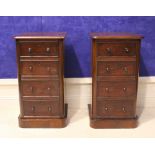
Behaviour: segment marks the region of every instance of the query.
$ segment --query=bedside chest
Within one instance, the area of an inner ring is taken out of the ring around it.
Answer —
[[[136,106],[137,90],[138,85],[139,63],[140,44],[143,37],[140,35],[124,33],[91,33],[92,45],[92,105],[88,105],[89,110],[90,122],[90,126],[94,128],[133,128],[137,126]]]
[[[18,68],[19,95],[20,101],[20,107],[19,126],[25,128],[35,128],[39,127],[42,128],[47,127],[60,128],[66,126],[67,110],[67,106],[64,102],[64,84],[63,80],[64,74],[64,43],[65,33],[54,33],[29,33],[21,35],[15,37],[16,41],[17,58]]]

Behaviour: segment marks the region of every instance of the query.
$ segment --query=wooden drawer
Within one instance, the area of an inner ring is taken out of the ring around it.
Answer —
[[[59,90],[60,92],[59,88],[60,88],[59,84],[59,80],[44,80],[41,81],[37,80],[39,81],[33,80],[35,81],[26,80],[22,80],[21,85],[22,96],[25,97],[33,97],[31,96],[38,97],[48,97],[52,96],[59,97]]]
[[[59,106],[59,102],[57,101],[23,101],[23,110],[24,116],[55,116],[60,114]]]
[[[129,61],[120,62],[116,61],[118,62],[110,61],[109,62],[103,61],[98,61],[97,64],[97,76],[135,76],[136,74],[136,63],[135,61],[127,62]]]
[[[96,105],[97,111],[97,116],[103,118],[117,118],[134,117],[135,115],[135,102],[132,100],[105,100],[101,101],[97,101],[97,107]]]
[[[21,65],[20,69],[21,71],[20,70],[21,75],[49,75],[58,76],[59,74],[59,62],[57,61],[21,61],[21,62],[20,66]]]
[[[33,41],[35,42],[27,42],[21,43],[19,47],[20,47],[20,56],[59,56],[58,42],[43,42],[35,41],[37,42]]]
[[[117,82],[109,81],[110,82],[106,81],[97,81],[97,97],[135,97],[136,95],[136,85],[135,81],[131,81],[119,82],[115,81]]]
[[[117,41],[119,42],[113,41],[115,42],[97,42],[97,56],[135,56],[136,54],[136,43],[132,42],[121,42]]]

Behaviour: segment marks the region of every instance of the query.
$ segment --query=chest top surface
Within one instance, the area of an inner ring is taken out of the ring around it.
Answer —
[[[94,39],[141,39],[144,37],[142,35],[130,33],[122,32],[117,33],[119,32],[93,32],[91,33],[90,34],[91,38]]]
[[[64,32],[32,32],[30,33],[25,33],[18,35],[13,38],[17,39],[64,39],[66,35],[66,33]]]

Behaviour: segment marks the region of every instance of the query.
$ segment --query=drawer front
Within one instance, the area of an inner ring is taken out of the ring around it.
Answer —
[[[136,54],[136,43],[131,43],[133,42],[129,43],[123,42],[122,43],[118,42],[114,42],[110,43],[105,42],[101,43],[97,43],[97,56],[135,56]]]
[[[58,76],[59,74],[59,62],[57,61],[45,61],[41,62],[37,61],[21,61],[21,69],[20,67],[21,71],[20,70],[22,76],[23,75],[53,75]]]
[[[102,82],[104,81],[97,81],[97,97],[131,97],[136,96],[136,85],[135,81],[127,82],[117,82],[109,81],[111,82],[106,81]]]
[[[53,96],[58,97],[59,95],[60,88],[59,87],[59,80],[55,80],[43,81],[25,81],[23,80],[21,84],[22,94],[23,97],[30,97],[28,96],[33,97],[31,96],[38,97],[45,97],[48,96],[46,97],[50,96],[48,97]]]
[[[24,116],[56,116],[60,114],[59,109],[59,103],[56,101],[23,101],[23,110]]]
[[[21,43],[20,46],[20,55],[23,56],[59,56],[58,42],[27,42],[25,43]]]
[[[135,76],[136,74],[136,62],[112,62],[98,61],[97,64],[97,76]]]
[[[130,117],[134,117],[135,115],[135,105],[134,101],[126,100],[106,100],[102,101],[98,101],[97,104],[97,116],[103,118],[119,118]]]

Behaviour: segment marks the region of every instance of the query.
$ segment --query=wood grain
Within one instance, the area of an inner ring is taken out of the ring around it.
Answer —
[[[139,64],[140,42],[143,37],[141,35],[125,33],[91,33],[92,45],[92,89],[92,104],[89,108],[90,118],[90,123],[91,127],[96,128],[129,128],[136,127],[137,123],[136,112],[136,108],[137,90],[138,84]]]
[[[67,116],[65,108],[68,108],[64,104],[64,85],[63,81],[64,71],[63,69],[64,65],[64,53],[63,55],[64,50],[63,46],[66,33],[26,33],[28,34],[23,34],[15,37],[16,41],[17,53],[18,75],[19,88],[20,104],[20,110],[19,125],[22,127],[64,127],[66,120],[66,116]]]

